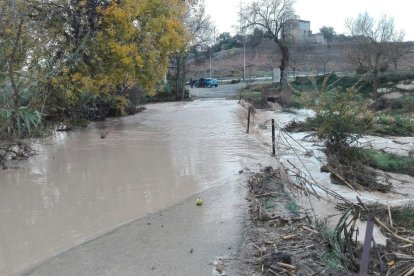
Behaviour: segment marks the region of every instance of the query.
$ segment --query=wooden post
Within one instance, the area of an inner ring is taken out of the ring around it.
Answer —
[[[370,255],[371,245],[373,237],[374,222],[373,219],[373,214],[371,211],[368,213],[368,217],[365,236],[363,250],[360,265],[360,269],[358,275],[359,276],[367,276],[368,274],[368,268]]]
[[[275,155],[275,121],[276,120],[272,119],[272,154]]]
[[[247,124],[247,128],[246,133],[249,133],[250,121],[251,112],[251,108],[249,106],[248,111],[248,115]]]

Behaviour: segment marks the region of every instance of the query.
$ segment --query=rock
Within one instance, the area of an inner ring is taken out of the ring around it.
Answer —
[[[392,92],[381,96],[382,98],[389,99],[395,99],[399,98],[403,96],[403,93],[399,92]]]
[[[396,85],[397,88],[405,91],[414,91],[414,84],[400,84]]]
[[[378,93],[383,94],[391,92],[393,90],[390,88],[378,88],[377,91]]]
[[[280,104],[276,102],[274,102],[268,101],[267,104],[270,110],[274,111],[278,111],[282,110],[282,108]]]
[[[267,166],[269,167],[265,167],[265,170],[264,168],[263,172],[270,173],[274,171],[273,167],[271,166]]]

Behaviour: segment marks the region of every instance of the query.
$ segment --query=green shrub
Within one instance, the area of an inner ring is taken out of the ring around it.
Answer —
[[[406,111],[411,112],[409,111],[414,111],[414,96],[404,96],[406,97],[402,97],[396,100],[400,103],[403,109]]]
[[[167,83],[163,85],[163,93],[168,94],[172,93],[171,92],[171,89],[169,84]]]
[[[393,82],[396,83],[400,81],[410,79],[414,79],[414,72],[407,71],[409,72],[392,72],[381,74],[379,78],[379,81],[381,85],[385,84],[389,82]]]
[[[375,134],[398,136],[414,136],[414,121],[410,118],[406,116],[402,115],[394,114],[381,114],[375,117],[374,120],[373,129],[368,133]]]
[[[404,156],[400,156],[393,154],[384,152],[379,150],[371,149],[354,148],[354,154],[365,164],[378,169],[389,172],[408,174],[414,176],[414,155]]]
[[[406,229],[414,230],[414,203],[412,203],[414,202],[408,203],[401,207],[397,208],[393,208],[392,213],[393,220],[395,224]]]
[[[365,94],[372,91],[372,80],[368,77],[361,78],[360,76],[339,76],[334,73],[312,77],[297,77],[295,81],[291,83],[293,88],[299,91],[311,91],[323,89],[327,88],[331,89],[336,88],[346,89],[348,88],[357,87],[358,92]]]
[[[250,103],[256,108],[264,108],[266,105],[265,101],[262,96],[262,93],[257,91],[256,92],[244,91],[239,94],[239,98],[241,98]]]
[[[301,208],[296,202],[292,201],[291,201],[286,204],[287,211],[288,210],[293,214],[298,214]]]
[[[360,74],[364,74],[368,72],[369,70],[369,68],[365,66],[361,66],[363,65],[359,66],[356,70],[356,73],[362,75]]]
[[[41,113],[34,109],[25,106],[21,106],[18,112],[17,122],[11,118],[15,115],[15,110],[9,109],[4,108],[0,110],[0,122],[5,123],[3,124],[9,123],[9,130],[16,133],[19,133],[19,137],[29,136],[33,135],[36,128],[38,127],[42,120]],[[12,121],[16,122],[12,124]]]
[[[372,115],[367,110],[367,105],[356,100],[355,95],[355,89],[341,89],[337,88],[331,89],[324,88],[317,93],[316,96],[310,104],[310,107],[314,109],[316,113],[316,118],[312,120],[315,124],[320,124],[317,133],[319,138],[328,139],[329,142],[334,145],[347,144],[357,139],[371,127],[372,121]]]

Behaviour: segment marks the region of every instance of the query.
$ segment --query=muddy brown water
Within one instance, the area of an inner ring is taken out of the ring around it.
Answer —
[[[26,161],[18,163],[17,167],[0,171],[0,276],[17,273],[66,250],[145,215],[173,205],[194,194],[219,185],[238,174],[243,167],[264,162],[268,155],[262,145],[249,137],[240,123],[240,108],[235,101],[210,100],[187,103],[173,103],[149,105],[146,111],[134,116],[109,120],[94,124],[83,130],[65,133],[59,133],[37,145],[40,154]],[[106,139],[100,139],[100,134],[110,126],[110,131]]]

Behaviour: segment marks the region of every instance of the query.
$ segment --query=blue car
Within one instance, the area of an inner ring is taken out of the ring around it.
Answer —
[[[202,78],[194,83],[194,86],[198,88],[201,87],[217,87],[218,85],[218,81],[217,79],[207,78],[206,79]]]

